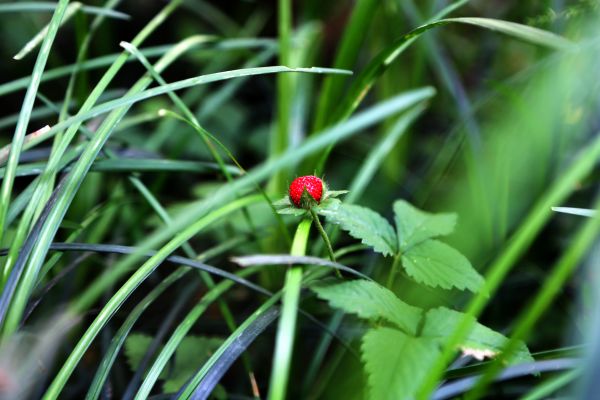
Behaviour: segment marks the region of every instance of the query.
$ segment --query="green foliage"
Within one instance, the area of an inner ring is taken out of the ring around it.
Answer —
[[[325,210],[321,212],[329,221],[339,226],[350,233],[354,237],[361,240],[365,244],[373,248],[373,250],[386,256],[393,255],[397,253],[396,237],[392,226],[382,217],[377,213],[369,209],[359,206],[343,204],[335,210]]]
[[[445,289],[456,288],[462,290],[467,289],[473,292],[478,292],[484,283],[483,279],[471,265],[469,261],[459,252],[450,246],[439,241],[435,240],[427,240],[410,248],[404,253],[402,253],[402,263],[407,273],[416,281],[423,284],[434,287],[438,286]]]
[[[318,297],[329,302],[330,306],[358,316],[364,319],[375,321],[382,319],[393,324],[411,334],[415,335],[421,318],[422,310],[405,303],[396,297],[394,293],[374,282],[362,280],[357,280],[333,285],[311,287]]]
[[[438,344],[433,340],[426,338],[418,338],[409,336],[395,329],[382,327],[370,330],[363,338],[361,347],[362,357],[368,377],[369,389],[369,399],[396,400],[409,399],[413,398],[419,386],[427,372],[435,360],[439,352]]]
[[[505,336],[477,322],[474,317],[443,307],[430,310],[426,312],[421,335],[424,337],[432,338],[444,343],[446,336],[448,332],[453,332],[459,324],[465,318],[470,321],[473,325],[470,331],[460,346],[461,351],[466,354],[472,355],[481,360],[484,358],[493,358],[502,351],[508,340]],[[523,342],[519,341],[517,350],[507,362],[511,363],[534,362],[534,360]]]
[[[205,363],[216,349],[223,343],[223,339],[219,338],[192,336],[186,336],[181,342],[177,348],[173,357],[174,362],[162,371],[158,379],[164,380],[163,389],[166,393],[172,393],[178,391],[181,386],[195,373],[199,365]],[[139,333],[131,333],[127,338],[125,342],[125,353],[128,364],[132,371],[136,371],[148,349],[153,339],[151,336]],[[160,347],[156,353],[157,355],[160,351]]]
[[[400,252],[406,252],[409,248],[418,244],[427,239],[451,234],[454,230],[457,218],[456,214],[433,214],[422,211],[414,207],[409,203],[403,200],[397,200],[393,206],[399,246]]]
[[[359,206],[342,204],[338,207],[322,211],[329,221],[339,226],[351,235],[385,256],[401,257],[402,264],[408,275],[418,282],[432,287],[465,289],[476,292],[482,287],[483,279],[460,252],[450,246],[431,238],[451,234],[456,224],[456,214],[433,214],[422,211],[402,200],[394,202],[396,232],[385,218],[372,210]]]

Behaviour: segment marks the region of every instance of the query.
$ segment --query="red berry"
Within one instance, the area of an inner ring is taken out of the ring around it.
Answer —
[[[289,188],[289,197],[293,204],[297,207],[303,207],[302,200],[302,196],[305,188],[309,195],[318,203],[320,202],[322,196],[323,190],[323,181],[319,178],[315,176],[302,176],[295,179],[291,184]]]

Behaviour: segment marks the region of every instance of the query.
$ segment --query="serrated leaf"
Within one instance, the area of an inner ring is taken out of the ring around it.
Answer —
[[[440,352],[438,342],[428,338],[408,336],[400,331],[390,328],[382,327],[369,330],[363,338],[361,348],[362,357],[368,377],[369,391],[369,399],[378,400],[392,400],[413,399],[417,390],[430,369],[435,362]]]
[[[367,208],[354,205],[349,205],[341,204],[336,210],[322,210],[321,214],[325,215],[329,222],[338,225],[352,236],[360,240],[365,244],[373,248],[373,250],[386,256],[397,254],[397,242],[396,235],[392,227],[387,220],[377,213]]]
[[[395,216],[395,221],[399,242],[400,251],[405,251],[409,248],[425,240],[436,237],[447,235],[453,232],[456,222],[457,216],[453,213],[447,213],[433,214],[422,211],[416,208],[404,200],[398,200],[393,205]]]
[[[453,248],[443,243],[436,240],[427,240],[410,248],[406,253],[402,254],[402,264],[408,274],[416,281],[423,284],[434,287],[438,286],[445,289],[456,288],[462,290],[467,289],[473,292],[478,292],[484,282],[483,278],[471,265],[467,258]]]
[[[340,309],[348,313],[356,314],[358,317],[372,321],[382,319],[394,324],[409,333],[415,334],[422,315],[422,309],[407,304],[398,299],[394,293],[374,282],[363,280],[356,280],[338,284],[323,286],[315,286],[311,288],[319,298],[328,301],[331,307]]]
[[[469,318],[474,324],[469,334],[460,346],[464,355],[483,356],[492,357],[499,353],[508,340],[505,336],[475,321],[474,317],[443,307],[430,310],[426,313],[421,336],[438,340],[443,344],[445,340],[457,327],[465,317]],[[533,362],[534,360],[524,342],[519,342],[518,347],[510,361],[514,363]]]

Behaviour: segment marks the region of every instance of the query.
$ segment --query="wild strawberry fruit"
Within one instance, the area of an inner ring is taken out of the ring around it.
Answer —
[[[289,197],[291,202],[298,208],[310,208],[310,206],[313,201],[319,204],[321,200],[324,189],[324,184],[322,180],[315,176],[302,176],[295,179],[291,184],[289,188]],[[305,193],[309,195],[308,197]]]

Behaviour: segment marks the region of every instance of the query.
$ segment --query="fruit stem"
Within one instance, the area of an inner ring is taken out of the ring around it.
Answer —
[[[329,255],[329,257],[332,262],[336,262],[336,260],[331,243],[326,232],[323,227],[315,210],[311,206],[310,211],[311,215],[317,229],[326,245]],[[336,275],[340,278],[342,278],[340,271],[337,269],[335,269]]]

